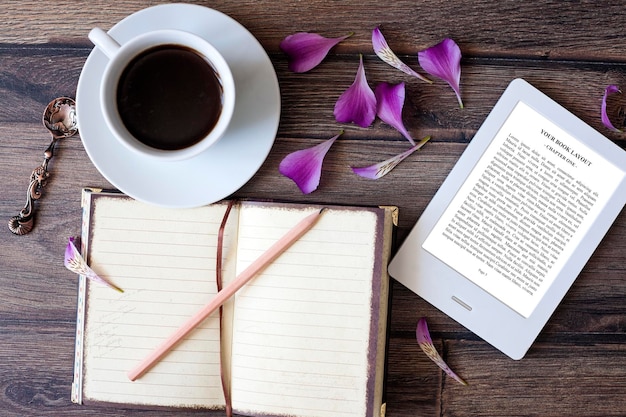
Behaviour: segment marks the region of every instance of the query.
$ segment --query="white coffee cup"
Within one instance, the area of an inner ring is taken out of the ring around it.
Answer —
[[[193,157],[205,151],[223,136],[231,121],[235,106],[235,86],[233,76],[228,64],[218,50],[200,36],[178,30],[156,30],[139,35],[121,44],[102,29],[93,28],[88,37],[109,59],[104,71],[100,91],[100,104],[107,126],[117,139],[130,150],[139,154],[166,161],[173,161]],[[148,56],[156,58],[157,54],[171,54],[168,61],[151,61],[156,62],[180,62],[180,65],[158,65],[142,74],[138,62]],[[155,71],[154,68],[170,68],[170,72]],[[189,65],[183,63],[181,56],[189,60]],[[187,70],[192,71],[193,77],[186,74]]]

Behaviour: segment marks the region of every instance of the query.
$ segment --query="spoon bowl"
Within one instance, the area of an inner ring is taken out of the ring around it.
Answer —
[[[76,114],[76,105],[73,99],[66,97],[61,97],[55,99],[49,103],[44,111],[42,120],[44,125],[51,133],[54,139],[60,139],[70,137],[77,133],[78,130]]]

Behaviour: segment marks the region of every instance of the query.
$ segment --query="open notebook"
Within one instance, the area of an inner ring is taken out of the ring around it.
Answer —
[[[122,294],[80,277],[77,323],[75,373],[71,399],[77,403],[97,402],[174,407],[224,408],[224,399],[220,378],[221,354],[236,413],[313,417],[380,416],[382,404],[388,293],[387,265],[396,210],[392,208],[328,207],[314,227],[224,305],[224,332],[221,342],[217,312],[207,319],[144,376],[132,383],[126,374],[216,294],[215,264],[217,235],[226,207],[226,202],[193,209],[168,209],[147,205],[118,193],[84,191],[82,253],[94,271],[123,289]],[[305,216],[321,206],[252,202],[239,202],[233,208],[225,228],[223,264],[224,285]]]

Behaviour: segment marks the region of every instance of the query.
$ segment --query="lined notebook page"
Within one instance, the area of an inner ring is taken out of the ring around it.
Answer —
[[[375,235],[376,215],[371,212],[342,211],[333,209],[324,212],[316,225],[263,272],[237,293],[234,323],[232,367],[233,406],[237,411],[276,415],[330,417],[365,416],[368,375],[368,355],[372,293],[372,279],[375,254]],[[315,209],[294,210],[247,206],[240,213],[237,271],[242,270],[291,227]]]
[[[192,315],[206,304],[216,294],[215,271],[216,238],[226,205],[217,205],[184,211],[158,208],[120,197],[95,196],[92,220],[98,227],[91,235],[89,252],[95,254],[88,260],[94,270],[124,290],[123,295],[101,285],[91,284],[88,292],[85,337],[85,368],[83,394],[85,400],[91,400],[171,406],[211,406],[223,404],[219,362],[219,326],[217,313],[205,321],[143,377],[132,383],[125,375]],[[237,209],[233,208],[224,239],[225,274],[234,267],[234,261],[230,248],[236,233]]]

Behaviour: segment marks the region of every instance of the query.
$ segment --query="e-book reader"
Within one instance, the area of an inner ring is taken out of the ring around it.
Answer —
[[[524,80],[516,78],[507,88],[413,228],[389,265],[390,275],[408,288],[513,359],[522,359],[626,203],[626,152],[622,149]]]

